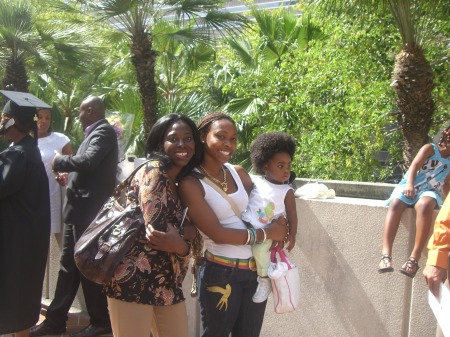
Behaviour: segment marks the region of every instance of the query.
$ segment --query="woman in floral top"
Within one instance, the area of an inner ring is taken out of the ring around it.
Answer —
[[[176,189],[175,181],[188,172],[198,163],[201,155],[201,145],[195,124],[187,117],[177,114],[170,114],[158,120],[150,131],[146,147],[147,157],[151,160],[137,172],[132,183],[133,192],[137,195],[147,228],[142,230],[132,248],[117,267],[113,280],[106,287],[106,291],[114,337],[149,337],[151,332],[160,337],[188,337],[187,315],[182,288],[182,283],[187,271],[190,246],[188,239],[193,239],[196,231],[189,223],[181,227],[183,211]]]

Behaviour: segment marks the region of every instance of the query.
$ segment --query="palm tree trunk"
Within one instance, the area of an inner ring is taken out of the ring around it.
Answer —
[[[17,60],[12,57],[10,57],[6,62],[4,75],[2,79],[2,85],[3,89],[8,90],[19,91],[24,92],[28,92],[29,85],[28,84],[28,77],[24,63],[22,59]]]
[[[403,133],[404,151],[403,155],[404,161],[404,168],[408,168],[417,153],[422,146],[429,141],[429,133],[435,108],[432,96],[432,92],[434,85],[432,68],[427,60],[421,47],[417,46],[412,47],[407,45],[396,57],[396,63],[394,69],[392,86],[397,96],[397,104],[398,110],[397,119]]]
[[[151,39],[147,33],[143,32],[132,36],[132,41],[131,50],[133,54],[132,58],[132,62],[135,68],[141,99],[143,110],[144,129],[145,139],[157,118],[157,88],[155,78],[155,66],[157,53],[152,48],[152,43]]]

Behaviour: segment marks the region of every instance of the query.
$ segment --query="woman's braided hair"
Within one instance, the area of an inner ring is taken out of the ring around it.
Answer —
[[[198,129],[200,133],[202,136],[208,133],[209,130],[212,123],[213,123],[220,120],[225,119],[235,124],[234,120],[228,115],[222,112],[212,112],[203,117],[200,121],[198,125]]]

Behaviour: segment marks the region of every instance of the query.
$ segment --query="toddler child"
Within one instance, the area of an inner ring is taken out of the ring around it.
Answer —
[[[414,278],[419,268],[418,262],[427,239],[432,222],[434,209],[442,204],[442,198],[449,192],[450,149],[448,145],[450,138],[450,126],[442,132],[442,136],[438,144],[426,144],[419,151],[405,175],[392,193],[388,201],[389,207],[384,226],[382,255],[378,267],[380,273],[393,272],[392,261],[392,247],[399,225],[402,214],[407,207],[414,206],[416,213],[416,230],[414,246],[409,258],[401,267],[400,272],[409,277]]]
[[[254,185],[250,195],[248,207],[242,215],[242,219],[256,228],[264,228],[274,219],[284,215],[287,219],[289,228],[286,244],[288,252],[294,247],[297,233],[297,218],[294,191],[288,184],[291,173],[291,165],[295,150],[295,140],[286,133],[276,132],[263,133],[255,139],[251,146],[251,158],[253,169],[257,175],[252,177]],[[256,261],[258,277],[258,286],[253,298],[254,303],[264,302],[268,297],[271,291],[271,282],[268,276],[268,269],[270,265],[270,250],[273,240],[264,240],[264,242],[256,244],[252,247],[253,255]]]

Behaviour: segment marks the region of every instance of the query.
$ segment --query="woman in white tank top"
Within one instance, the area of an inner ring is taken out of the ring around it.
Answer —
[[[227,164],[236,149],[237,141],[237,128],[232,118],[222,113],[213,113],[204,117],[199,124],[199,129],[204,152],[202,163],[196,170],[194,174],[183,179],[179,185],[179,193],[183,203],[189,208],[188,215],[191,221],[200,231],[204,239],[205,257],[199,271],[198,291],[203,327],[202,337],[228,337],[231,332],[233,337],[258,337],[262,326],[266,302],[254,303],[252,298],[257,286],[256,266],[252,257],[251,246],[257,242],[264,242],[267,238],[282,242],[287,234],[286,218],[280,218],[273,221],[269,228],[259,229],[247,228],[240,218],[240,213],[246,209],[252,184],[251,178],[243,167]]]

